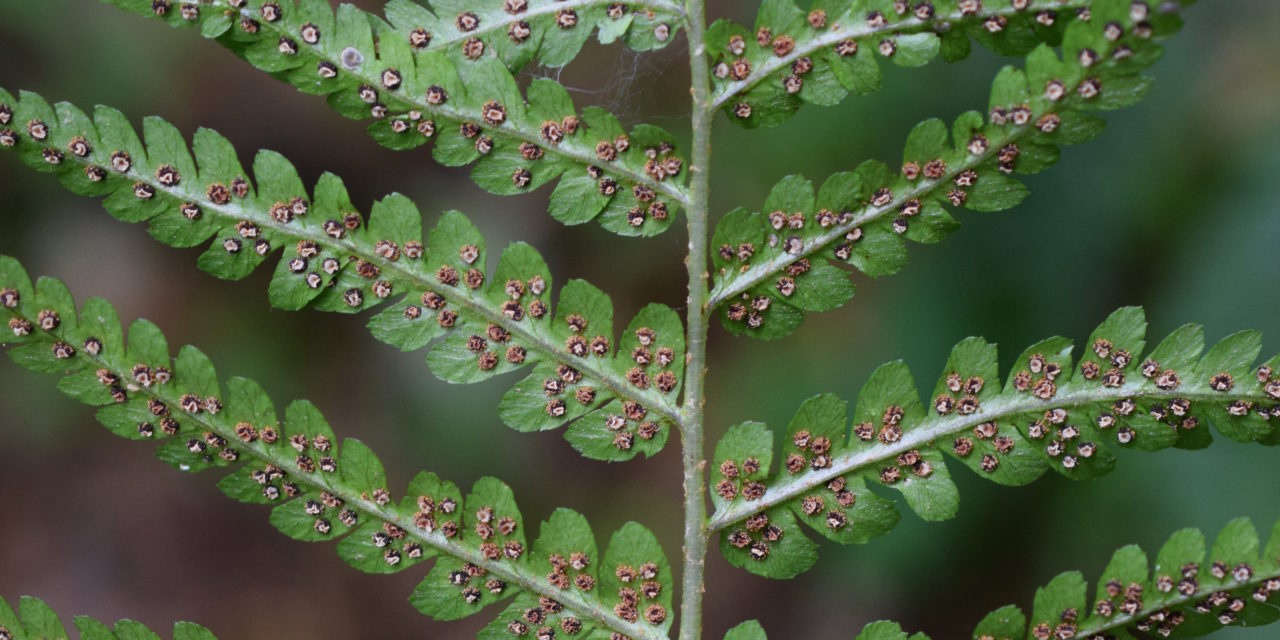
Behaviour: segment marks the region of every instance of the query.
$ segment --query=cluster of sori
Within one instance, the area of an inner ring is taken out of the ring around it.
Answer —
[[[911,509],[928,521],[953,517],[960,497],[944,462],[944,453],[991,481],[1023,486],[1050,469],[1075,480],[1107,474],[1116,464],[1115,446],[1151,452],[1169,447],[1202,448],[1213,439],[1209,427],[1234,440],[1273,445],[1279,436],[1275,426],[1280,416],[1280,387],[1275,376],[1280,357],[1255,365],[1261,349],[1261,334],[1246,331],[1232,335],[1205,351],[1203,329],[1192,324],[1178,329],[1145,355],[1147,318],[1140,307],[1118,309],[1094,331],[1080,360],[1072,363],[1070,341],[1055,337],[1030,346],[1019,356],[1001,388],[995,346],[977,337],[957,344],[934,388],[931,405],[922,404],[911,374],[900,361],[880,367],[862,389],[851,420],[846,402],[827,394],[804,403],[788,428],[778,470],[772,470],[773,436],[765,426],[753,422],[731,428],[717,447],[713,477],[717,508],[709,526],[724,533],[722,547],[732,563],[768,577],[785,577],[804,571],[816,561],[816,547],[804,537],[797,520],[821,535],[843,543],[860,543],[891,530],[899,518],[892,502],[866,489],[871,483],[900,491]]]
[[[289,404],[282,421],[264,391],[254,382],[236,377],[222,384],[208,359],[194,347],[184,347],[174,358],[160,329],[146,321],[136,321],[125,334],[114,309],[100,298],[86,301],[79,311],[63,283],[46,277],[33,284],[16,260],[0,257],[0,307],[11,331],[0,338],[19,365],[63,376],[58,387],[76,399],[101,407],[96,417],[114,433],[133,440],[160,440],[159,458],[185,472],[224,467],[231,471],[218,484],[225,494],[243,502],[273,505],[270,522],[283,533],[301,540],[338,540],[338,554],[355,568],[372,573],[398,572],[434,557],[438,560],[411,598],[419,610],[439,618],[453,620],[515,595],[526,620],[529,597],[567,633],[600,628],[632,638],[660,638],[670,623],[671,573],[660,546],[649,531],[634,522],[620,529],[599,563],[616,573],[597,579],[595,539],[585,518],[569,510],[556,511],[531,547],[525,539],[523,519],[508,486],[493,478],[480,479],[465,498],[457,486],[425,471],[413,479],[399,501],[392,497],[381,462],[364,444],[351,438],[340,442],[317,409],[305,400]]]
[[[341,179],[325,173],[309,193],[291,164],[278,154],[260,151],[253,164],[254,180],[250,180],[226,139],[207,129],[197,131],[190,152],[180,133],[160,119],[148,118],[144,123],[145,144],[120,113],[100,106],[91,118],[69,104],[50,105],[37,95],[24,92],[18,100],[0,90],[0,116],[6,124],[21,119],[35,135],[13,137],[11,148],[33,167],[57,173],[72,190],[89,195],[106,195],[105,207],[122,220],[149,222],[154,236],[177,247],[210,243],[200,260],[200,267],[226,279],[246,276],[274,252],[283,248],[269,290],[273,305],[290,310],[305,307],[352,313],[396,301],[369,323],[377,338],[406,350],[432,346],[428,361],[436,375],[454,382],[473,382],[538,364],[533,374],[509,393],[502,415],[515,429],[538,430],[572,424],[565,437],[586,456],[621,460],[661,450],[677,412],[675,398],[684,366],[683,326],[676,312],[653,304],[638,314],[616,346],[611,303],[603,292],[579,280],[565,285],[553,310],[551,275],[539,253],[521,242],[504,250],[495,269],[487,270],[484,238],[463,214],[447,213],[425,237],[418,208],[404,196],[393,195],[374,203],[366,220],[351,203]]]
[[[665,46],[684,11],[678,5],[658,0],[636,3],[532,3],[516,0],[486,7],[458,6],[456,15],[446,16],[407,0],[389,2],[383,18],[344,4],[338,10],[310,1],[217,0],[212,3],[160,1],[145,9],[128,0],[114,0],[126,8],[162,19],[175,26],[198,26],[204,36],[218,39],[257,67],[279,75],[308,93],[328,95],[330,104],[348,117],[373,120],[369,131],[380,143],[401,150],[434,141],[435,158],[448,166],[476,165],[472,176],[484,189],[501,194],[526,193],[560,178],[552,199],[552,215],[571,225],[598,219],[606,228],[623,235],[654,235],[669,228],[678,209],[688,201],[685,164],[668,132],[645,124],[626,130],[614,115],[595,107],[578,111],[565,88],[549,78],[535,81],[522,92],[512,74],[535,59],[545,66],[562,66],[574,58],[594,31],[607,43],[621,38],[638,51]]]
[[[1025,198],[1027,188],[1010,175],[1040,172],[1057,160],[1060,146],[1089,140],[1101,131],[1101,120],[1086,112],[1127,106],[1140,97],[1147,83],[1139,74],[1159,57],[1161,40],[1181,26],[1176,14],[1155,13],[1144,2],[1100,4],[1066,21],[1053,21],[1044,34],[1026,27],[1026,71],[1005,67],[994,81],[988,111],[963,113],[949,129],[941,120],[925,120],[910,133],[899,169],[872,160],[828,179],[817,193],[809,181],[793,176],[780,181],[766,200],[762,214],[739,209],[721,220],[714,236],[716,279],[711,301],[722,308],[726,327],[735,332],[769,339],[791,333],[800,323],[804,313],[829,310],[846,302],[855,293],[852,284],[840,282],[843,272],[832,264],[849,265],[873,277],[894,273],[907,264],[905,240],[928,243],[940,240],[959,226],[946,207],[985,211],[1007,210]],[[940,37],[927,29],[930,19],[919,20],[903,6],[901,26],[936,41]],[[761,27],[761,34],[773,33],[765,48],[774,56],[780,30]],[[1033,7],[997,10],[1032,21]],[[818,66],[830,76],[845,64],[836,57]],[[869,23],[890,25],[883,13],[871,12]],[[800,13],[787,25],[813,29]],[[726,45],[731,51],[750,46],[731,36]],[[962,28],[948,31],[967,40]],[[1062,56],[1049,45],[1063,43]],[[816,35],[805,42],[825,42]]]

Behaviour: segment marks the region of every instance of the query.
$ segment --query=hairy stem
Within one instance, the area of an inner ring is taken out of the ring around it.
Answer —
[[[681,425],[684,485],[685,525],[683,552],[683,580],[679,638],[683,640],[697,640],[701,635],[701,622],[704,566],[709,534],[706,524],[706,491],[703,422],[705,403],[704,392],[709,276],[707,251],[709,218],[709,178],[711,147],[711,129],[715,108],[710,99],[710,76],[705,54],[705,0],[687,0],[686,8],[692,89],[692,154],[690,196],[687,208],[689,245],[687,260],[688,275],[687,358],[685,389]]]

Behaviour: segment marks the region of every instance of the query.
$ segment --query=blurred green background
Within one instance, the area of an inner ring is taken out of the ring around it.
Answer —
[[[782,428],[803,398],[831,391],[851,400],[877,364],[901,357],[928,386],[956,341],[979,334],[1003,346],[1002,365],[1033,340],[1058,333],[1081,340],[1111,309],[1131,303],[1147,306],[1153,340],[1185,322],[1203,322],[1211,341],[1243,328],[1262,329],[1267,355],[1280,351],[1280,64],[1280,4],[1266,0],[1225,0],[1199,4],[1154,71],[1156,87],[1141,105],[1113,115],[1098,141],[1066,151],[1056,168],[1028,179],[1033,195],[1012,213],[960,215],[965,227],[938,247],[912,247],[913,263],[900,275],[876,281],[857,275],[859,295],[840,311],[810,317],[796,335],[771,343],[731,338],[717,328],[710,339],[710,446],[729,425],[751,418]],[[653,459],[612,466],[579,459],[556,433],[517,434],[502,426],[493,409],[513,379],[457,388],[433,380],[418,353],[402,354],[371,339],[361,319],[270,310],[265,294],[269,268],[240,283],[219,282],[194,268],[197,251],[170,250],[83,200],[0,153],[0,252],[20,258],[32,273],[63,277],[79,299],[101,294],[119,306],[122,318],[148,317],[167,330],[172,347],[193,342],[210,355],[223,373],[259,379],[280,405],[297,396],[315,399],[340,434],[359,437],[383,455],[395,487],[424,467],[466,486],[482,475],[498,475],[513,486],[531,523],[563,505],[587,514],[600,537],[631,518],[653,527],[674,560],[679,554],[679,456],[675,442]],[[53,379],[0,365],[0,596],[40,595],[65,614],[136,618],[162,629],[177,618],[205,623],[225,638],[280,637],[468,638],[489,616],[438,625],[417,614],[405,599],[423,572],[369,577],[346,568],[330,546],[297,544],[272,531],[263,510],[221,498],[211,477],[184,477],[95,425],[91,410],[59,396]],[[1251,515],[1266,532],[1280,514],[1280,471],[1275,451],[1219,440],[1209,451],[1122,455],[1118,471],[1096,482],[1075,485],[1052,474],[1021,490],[996,487],[953,465],[964,501],[957,519],[928,525],[908,512],[894,534],[862,547],[824,546],[818,567],[792,582],[767,581],[730,568],[713,550],[708,563],[707,638],[744,619],[757,616],[776,637],[848,638],[871,619],[891,618],[941,639],[962,638],[988,610],[1013,601],[1029,607],[1035,587],[1062,570],[1080,568],[1093,581],[1115,547],[1137,541],[1153,553],[1169,532],[1190,525],[1214,531],[1234,516]],[[428,223],[446,208],[466,210],[496,248],[521,238],[542,250],[559,281],[585,276],[612,294],[620,319],[652,300],[683,307],[682,227],[653,240],[619,239],[591,225],[565,229],[545,215],[546,189],[525,199],[486,196],[461,171],[436,167],[425,150],[399,153],[380,148],[354,123],[236,59],[216,44],[87,0],[0,0],[0,87],[39,91],[50,99],[116,106],[135,119],[160,114],[188,134],[205,125],[228,135],[247,162],[253,149],[272,148],[293,159],[309,185],[325,169],[344,177],[358,205],[397,190],[418,202]],[[1005,61],[978,52],[968,61],[910,70],[888,67],[882,92],[828,109],[809,108],[782,128],[748,133],[718,119],[713,180],[714,212],[761,204],[771,184],[790,172],[820,179],[874,156],[893,163],[913,122],[985,107],[990,78]],[[568,70],[540,70],[571,87],[579,103],[606,105],[628,123],[648,121],[687,136],[687,75],[681,46],[647,56],[593,46]],[[713,1],[710,14],[750,21],[753,2]],[[1275,631],[1235,632],[1222,638],[1273,638]]]

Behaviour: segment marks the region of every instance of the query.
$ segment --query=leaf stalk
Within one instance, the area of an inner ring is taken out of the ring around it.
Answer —
[[[686,321],[688,358],[682,407],[681,432],[684,497],[684,532],[682,586],[679,639],[696,640],[701,637],[705,558],[708,539],[705,472],[706,466],[703,426],[705,404],[706,344],[709,322],[709,272],[708,261],[709,187],[712,125],[716,109],[711,100],[710,75],[705,50],[705,0],[687,0],[685,10],[691,73],[692,114],[691,123],[692,132],[689,201],[686,208],[688,221],[688,309]]]

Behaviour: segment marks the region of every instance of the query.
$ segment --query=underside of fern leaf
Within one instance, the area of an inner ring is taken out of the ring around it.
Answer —
[[[1098,0],[1091,3],[1090,20],[1073,20],[1063,33],[1063,57],[1043,43],[1027,57],[1026,72],[1007,66],[994,79],[987,115],[972,110],[961,115],[950,128],[938,118],[922,122],[909,134],[899,170],[874,160],[828,178],[815,193],[814,184],[799,176],[786,177],[774,187],[759,214],[739,208],[719,221],[712,243],[716,271],[711,303],[722,308],[723,323],[731,332],[762,338],[776,338],[796,330],[806,312],[826,311],[842,305],[854,295],[854,287],[839,265],[849,265],[873,278],[896,273],[908,263],[906,240],[935,244],[959,227],[947,207],[987,212],[1009,209],[1027,197],[1027,188],[1010,173],[1030,174],[1044,170],[1058,160],[1060,145],[1086,142],[1099,134],[1105,122],[1088,112],[1132,105],[1145,94],[1150,82],[1139,74],[1162,54],[1159,43],[1182,24],[1176,13],[1140,14],[1125,0]]]
[[[826,107],[840,102],[850,93],[865,95],[879,89],[881,74],[877,58],[905,67],[922,66],[939,55],[951,63],[968,56],[972,39],[999,55],[1022,56],[1039,44],[1060,46],[1066,26],[1076,20],[1091,21],[1096,0],[943,0],[910,2],[903,0],[816,0],[806,12],[792,0],[766,0],[759,11],[754,31],[725,19],[708,29],[708,55],[713,67],[714,105],[723,108],[732,121],[747,127],[774,126],[790,118],[804,103]]]
[[[637,52],[663,48],[672,41],[682,23],[683,8],[678,3],[665,0],[491,0],[482,3],[465,0],[435,0],[429,3],[406,0],[390,0],[385,7],[385,23],[370,14],[372,24],[389,28],[409,42],[415,51],[444,52],[453,60],[472,60],[490,51],[514,73],[533,62],[549,67],[563,67],[573,60],[593,33],[603,45],[620,41]],[[141,15],[158,17],[176,27],[200,27],[208,38],[237,25],[239,19],[253,20],[261,30],[264,23],[298,43],[317,45],[332,32],[320,26],[332,23],[330,3],[313,0],[249,2],[242,0],[173,0],[157,3],[150,0],[102,0]],[[291,11],[298,11],[304,20],[295,25],[287,19]]]
[[[1227,337],[1204,353],[1204,331],[1194,324],[1180,328],[1151,350],[1145,351],[1146,319],[1140,307],[1117,310],[1094,331],[1079,358],[1073,362],[1071,341],[1056,336],[1031,346],[1018,357],[1005,385],[999,383],[996,348],[981,338],[968,338],[954,348],[927,404],[922,403],[911,375],[902,361],[877,368],[861,391],[851,421],[844,400],[827,394],[806,401],[788,427],[777,470],[773,471],[773,433],[760,422],[733,426],[716,447],[712,476],[716,509],[708,526],[721,532],[721,550],[732,564],[767,577],[786,578],[807,570],[816,560],[817,546],[802,533],[799,523],[838,543],[863,543],[892,529],[900,518],[892,502],[869,489],[873,487],[900,491],[909,507],[925,521],[945,520],[955,515],[960,500],[943,455],[998,483],[1017,486],[1029,483],[1050,469],[1072,479],[1090,479],[1109,472],[1117,462],[1113,448],[1152,451],[1173,447],[1198,450],[1211,444],[1210,426],[1235,441],[1280,445],[1280,356],[1255,367],[1261,347],[1261,334],[1246,331]]]
[[[899,624],[888,621],[879,621],[866,625],[853,640],[930,640],[927,636],[921,633],[910,635],[902,629]],[[767,640],[767,635],[763,627],[756,621],[752,620],[738,625],[725,634],[724,640]]]
[[[1229,522],[1210,549],[1200,530],[1186,529],[1176,532],[1160,550],[1151,568],[1146,553],[1135,544],[1118,550],[1100,577],[1092,601],[1088,600],[1087,585],[1080,572],[1063,573],[1037,591],[1030,620],[1018,607],[1009,606],[991,613],[975,630],[973,639],[1016,640],[1058,637],[1101,638],[1199,637],[1228,626],[1245,627],[1263,626],[1280,620],[1280,611],[1275,606],[1280,600],[1280,524],[1273,530],[1269,544],[1262,550],[1257,530],[1247,518]]]
[[[684,329],[677,312],[656,303],[642,309],[619,338],[614,332],[612,303],[606,294],[582,280],[563,285],[554,312],[551,307],[552,278],[542,257],[530,246],[516,242],[503,251],[495,268],[488,269],[484,238],[462,213],[446,213],[424,242],[421,215],[413,203],[399,194],[375,202],[366,221],[351,203],[341,179],[325,173],[309,195],[289,161],[269,150],[256,155],[251,182],[227,139],[208,129],[198,130],[190,152],[180,132],[160,118],[144,119],[145,145],[120,112],[100,106],[91,118],[67,102],[51,106],[37,94],[23,93],[19,101],[0,88],[0,108],[8,109],[26,130],[0,132],[26,164],[38,170],[55,172],[65,187],[82,195],[105,196],[104,205],[113,216],[128,222],[147,222],[152,236],[175,247],[197,246],[214,239],[199,260],[199,267],[221,278],[242,279],[282,248],[268,291],[272,305],[286,309],[312,308],[349,313],[385,306],[368,324],[376,338],[407,351],[430,347],[427,364],[438,377],[453,383],[477,382],[532,366],[534,371],[507,393],[498,410],[506,424],[524,432],[568,427],[564,436],[580,453],[599,460],[623,460],[660,451],[679,415],[675,402],[683,377]]]
[[[368,125],[371,138],[395,150],[428,145],[441,165],[470,168],[471,179],[493,194],[514,195],[549,187],[551,216],[566,225],[595,221],[619,236],[653,236],[688,217],[688,327],[674,308],[648,304],[617,334],[610,297],[581,279],[555,287],[543,256],[519,242],[490,257],[480,231],[460,212],[445,212],[427,235],[415,204],[395,193],[359,212],[340,179],[327,173],[310,189],[280,154],[260,151],[247,172],[225,137],[200,129],[191,142],[161,118],[147,118],[140,136],[121,113],[102,106],[92,112],[0,89],[0,146],[80,195],[101,196],[109,213],[176,247],[204,247],[198,266],[222,279],[243,279],[279,251],[268,290],[274,307],[368,314],[371,333],[403,351],[423,350],[431,372],[449,383],[474,383],[524,369],[497,408],[502,420],[518,431],[558,430],[584,456],[613,462],[655,454],[679,427],[685,492],[679,638],[702,638],[705,555],[713,534],[729,563],[767,578],[791,578],[816,564],[819,536],[841,543],[864,543],[893,529],[901,518],[893,491],[924,521],[946,520],[960,508],[954,462],[1001,485],[1024,486],[1051,470],[1070,479],[1095,479],[1114,469],[1123,450],[1201,449],[1212,444],[1211,430],[1242,443],[1280,445],[1280,355],[1260,365],[1261,334],[1241,331],[1206,350],[1201,327],[1186,325],[1149,350],[1143,309],[1122,307],[1097,328],[1080,351],[1057,336],[1028,347],[1002,377],[994,344],[972,337],[955,346],[937,383],[923,398],[904,362],[877,368],[853,405],[829,393],[806,400],[782,435],[755,421],[728,428],[709,460],[705,450],[708,316],[719,315],[732,333],[772,339],[795,331],[806,313],[839,308],[855,294],[846,265],[873,277],[895,273],[907,263],[906,241],[938,242],[958,226],[950,210],[1000,211],[1022,202],[1028,189],[1012,175],[1040,172],[1056,162],[1062,146],[1096,138],[1104,122],[1090,113],[1131,105],[1144,95],[1163,40],[1180,28],[1183,0],[762,0],[752,28],[723,19],[707,29],[705,0],[387,0],[378,14],[331,0],[102,0],[128,11],[199,32],[256,67]],[[110,303],[92,298],[78,309],[64,283],[47,277],[33,283],[18,261],[0,255],[0,344],[24,368],[57,375],[60,392],[97,408],[96,419],[123,439],[155,441],[160,459],[185,473],[219,469],[221,491],[242,502],[271,505],[270,524],[297,541],[334,541],[340,558],[364,573],[391,574],[424,564],[411,605],[439,621],[496,611],[479,638],[658,640],[673,634],[675,574],[653,533],[629,521],[601,549],[585,516],[566,508],[552,512],[533,535],[506,483],[483,476],[467,491],[427,471],[394,496],[381,460],[358,439],[339,440],[314,404],[297,400],[280,413],[261,385],[240,377],[221,382],[208,358],[191,345],[172,355],[161,329],[143,319],[124,329]],[[1117,552],[1092,597],[1079,573],[1061,574],[1037,593],[1030,616],[1012,605],[993,612],[973,631],[974,640],[1188,637],[1280,620],[1280,524],[1266,549],[1247,519],[1230,522],[1210,551],[1198,531],[1177,532],[1149,570],[1146,554],[1132,545]],[[759,211],[733,210],[709,233],[712,128],[719,110],[744,128],[779,125],[806,104],[829,105],[879,89],[882,59],[907,67],[966,57],[974,41],[999,55],[1027,56],[1025,66],[998,72],[986,111],[922,122],[908,135],[900,167],[872,161],[820,183],[793,175],[778,181]],[[628,127],[605,109],[575,106],[565,85],[537,75],[573,62],[591,38],[643,52],[665,47],[684,32],[690,64],[690,147],[679,151],[671,134],[650,124]],[[0,640],[67,637],[57,616],[39,600],[23,598],[17,615],[0,599]],[[78,617],[82,637],[98,640],[159,640],[137,622],[107,626]],[[856,640],[929,640],[882,620],[863,627]],[[752,620],[729,630],[725,640],[766,640],[763,626]],[[175,639],[210,640],[207,629],[180,623]]]
[[[1230,521],[1209,549],[1204,534],[1195,528],[1176,531],[1160,550],[1152,567],[1143,549],[1134,544],[1117,550],[1102,574],[1090,602],[1085,578],[1078,572],[1062,573],[1036,592],[1030,620],[1018,606],[1004,606],[985,617],[973,631],[972,640],[1120,639],[1204,636],[1228,626],[1257,628],[1280,620],[1280,522],[1276,525],[1264,550],[1255,527],[1247,518]],[[868,624],[855,640],[929,640],[924,634],[907,635],[897,623],[882,621]],[[766,640],[765,630],[753,620],[736,627],[725,636],[725,640]]]
[[[232,377],[223,388],[208,357],[190,345],[171,358],[166,340],[156,325],[141,319],[129,327],[127,344],[114,308],[103,299],[89,299],[79,313],[64,283],[45,277],[33,285],[19,263],[0,256],[0,305],[10,330],[0,338],[17,364],[32,370],[63,375],[57,386],[67,395],[100,408],[96,418],[113,433],[133,440],[159,440],[158,458],[183,471],[230,469],[218,485],[227,495],[243,502],[274,505],[270,520],[283,534],[304,541],[338,540],[338,554],[356,569],[372,573],[395,573],[437,556],[437,561],[410,599],[426,615],[443,620],[459,619],[515,596],[495,624],[586,630],[599,627],[637,639],[665,638],[671,622],[672,570],[654,536],[642,526],[631,522],[615,532],[603,558],[597,553],[594,536],[584,517],[564,508],[552,514],[531,547],[511,489],[495,478],[480,478],[465,499],[457,486],[426,471],[415,476],[399,501],[392,498],[381,461],[362,443],[352,438],[339,442],[319,410],[307,401],[294,401],[279,421],[273,403],[257,382]],[[624,591],[643,596],[633,603]]]
[[[311,94],[327,96],[331,106],[346,117],[374,120],[368,131],[381,144],[401,150],[435,141],[433,156],[444,166],[475,165],[471,176],[484,190],[503,195],[526,193],[559,178],[549,204],[552,216],[568,225],[597,220],[609,230],[622,235],[654,235],[667,229],[689,196],[683,184],[688,174],[671,135],[656,127],[641,124],[628,131],[608,111],[592,107],[579,112],[564,87],[549,79],[534,80],[523,94],[503,61],[524,63],[527,54],[503,55],[509,47],[467,45],[472,36],[462,39],[461,50],[442,39],[439,49],[424,45],[421,33],[449,33],[448,24],[469,35],[502,20],[492,8],[478,11],[470,2],[436,2],[439,16],[460,12],[456,19],[437,18],[420,5],[405,0],[389,3],[386,20],[343,3],[335,14],[326,0],[216,0],[186,14],[182,8],[194,3],[168,2],[164,11],[153,11],[151,0],[105,0],[131,10],[158,17],[175,26],[195,26],[259,68]],[[614,34],[621,23],[651,34],[657,28],[646,9],[627,12],[615,22],[605,2],[523,2],[506,3],[538,14],[541,35],[549,23],[574,15],[572,28],[559,26],[539,40],[555,62],[566,64],[597,22],[605,26],[602,33]],[[657,42],[637,35],[635,42],[644,49]],[[508,36],[490,31],[490,44]],[[562,31],[573,31],[579,38],[564,41]]]
[[[16,613],[4,599],[0,597],[0,640],[66,640],[68,636],[66,628],[57,614],[42,600],[29,596],[22,596]],[[76,616],[73,622],[81,640],[160,640],[159,636],[141,623],[129,619],[121,620],[110,626],[87,616]],[[188,622],[179,622],[174,625],[171,637],[175,640],[217,640],[213,633],[201,626]]]

